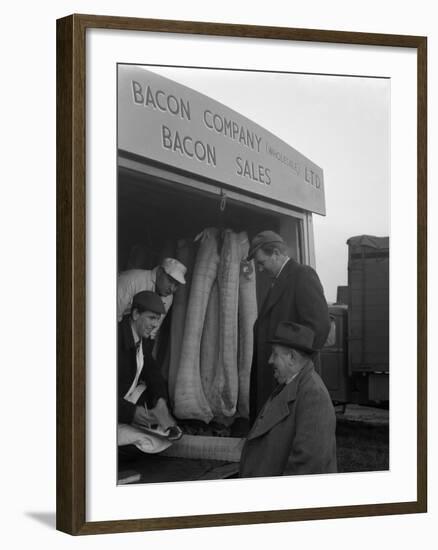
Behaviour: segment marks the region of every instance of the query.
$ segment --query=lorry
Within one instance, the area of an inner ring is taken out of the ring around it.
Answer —
[[[245,354],[245,369],[239,369],[243,350],[252,350],[252,325],[271,283],[267,276],[241,261],[221,262],[233,277],[212,276],[211,263],[201,262],[200,257],[214,257],[215,246],[207,247],[207,240],[217,240],[221,256],[227,238],[239,236],[240,255],[256,233],[269,229],[281,234],[291,254],[298,262],[316,267],[312,215],[326,215],[324,171],[310,159],[267,129],[220,102],[162,75],[158,69],[121,63],[117,68],[118,95],[117,142],[117,271],[154,269],[165,257],[175,257],[188,266],[187,284],[176,293],[170,313],[162,324],[154,350],[168,386],[172,409],[185,433],[183,440],[169,449],[173,456],[148,456],[149,471],[163,472],[164,478],[175,480],[178,460],[198,470],[201,460],[235,461],[239,454],[240,437],[222,430],[223,424],[228,429],[237,417],[246,419],[248,415],[250,355]],[[249,299],[239,304],[237,294],[221,309],[228,322],[218,322],[216,284],[226,279],[251,286]],[[212,334],[217,336],[219,330],[219,336],[228,333],[221,341],[222,350],[239,362],[238,377],[236,369],[222,368],[223,360],[204,361],[203,350],[216,353],[214,344],[203,345]],[[157,481],[158,477],[142,471],[142,481]],[[199,277],[196,262],[205,267],[204,276]],[[218,399],[216,389],[228,397],[230,402]],[[241,325],[241,312],[248,322]],[[205,299],[207,281],[209,297]]]
[[[329,336],[321,354],[321,375],[329,391],[333,401],[340,404],[353,403],[364,405],[388,405],[389,399],[389,237],[379,237],[367,235],[361,235],[348,238],[348,285],[338,287],[337,302],[328,306],[331,320],[331,328]]]

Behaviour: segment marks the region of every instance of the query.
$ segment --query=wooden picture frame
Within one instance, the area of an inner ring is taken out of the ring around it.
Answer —
[[[426,37],[223,24],[86,15],[72,15],[57,21],[57,529],[73,535],[280,522],[426,512],[427,508],[427,308],[427,41]],[[417,283],[417,500],[402,502],[280,510],[103,521],[87,521],[86,516],[86,233],[86,116],[85,93],[86,71],[86,32],[90,29],[101,29],[259,39],[406,48],[414,49],[417,59]]]

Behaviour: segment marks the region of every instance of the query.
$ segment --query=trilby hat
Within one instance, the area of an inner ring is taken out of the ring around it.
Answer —
[[[274,336],[268,343],[273,344],[277,344],[309,353],[314,352],[313,345],[315,335],[314,331],[310,328],[294,322],[281,322],[277,327]]]

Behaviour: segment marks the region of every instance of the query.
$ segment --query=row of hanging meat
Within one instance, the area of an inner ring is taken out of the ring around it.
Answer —
[[[236,233],[229,229],[206,228],[197,238],[197,253],[194,252],[193,244],[186,240],[178,241],[176,257],[187,266],[191,275],[189,284],[180,287],[173,300],[170,334],[170,356],[168,376],[169,393],[175,416],[181,419],[197,419],[208,423],[214,418],[238,416],[249,417],[249,381],[253,349],[253,326],[257,316],[256,284],[253,262],[246,262],[249,248],[249,241],[246,232]]]

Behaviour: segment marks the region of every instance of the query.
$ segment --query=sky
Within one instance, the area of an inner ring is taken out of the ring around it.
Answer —
[[[328,301],[336,301],[337,285],[347,285],[347,238],[363,234],[388,237],[390,224],[390,83],[389,79],[343,76],[215,70],[202,68],[154,67],[147,68],[204,94],[235,110],[271,132],[299,151],[323,169],[326,203],[326,216],[313,215],[316,267]]]

